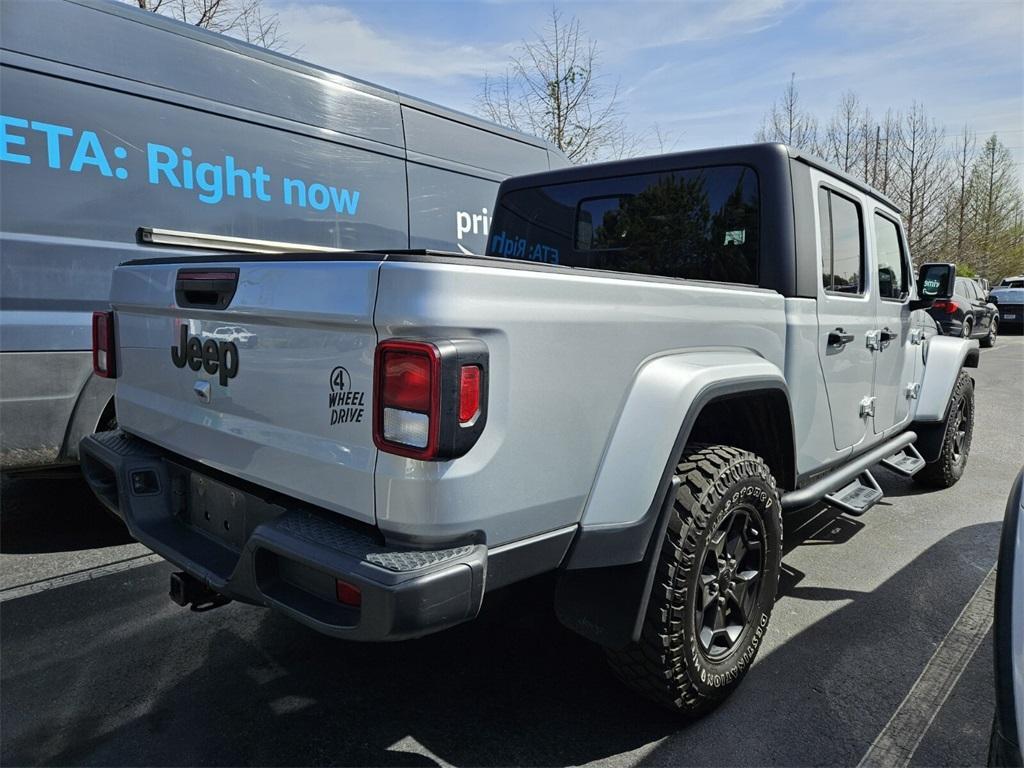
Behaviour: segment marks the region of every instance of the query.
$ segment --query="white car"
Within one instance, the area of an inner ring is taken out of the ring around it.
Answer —
[[[233,342],[242,348],[254,346],[256,335],[241,326],[222,326],[216,328],[211,332],[202,332],[202,336],[216,341]]]

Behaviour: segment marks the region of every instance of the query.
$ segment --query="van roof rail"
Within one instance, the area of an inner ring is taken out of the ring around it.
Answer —
[[[147,227],[139,227],[137,231],[137,239],[140,244],[146,245],[250,253],[263,253],[267,254],[301,252],[333,253],[352,250],[344,248],[320,246],[309,244],[285,242],[181,231]]]

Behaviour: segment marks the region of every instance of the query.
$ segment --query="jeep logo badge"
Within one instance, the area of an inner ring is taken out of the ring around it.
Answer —
[[[188,365],[190,369],[197,372],[201,369],[210,375],[219,374],[219,383],[223,386],[227,386],[229,380],[237,375],[239,364],[238,348],[234,342],[219,342],[208,338],[204,343],[196,336],[189,337],[187,325],[181,324],[179,346],[171,346],[171,359],[176,368],[183,368]]]

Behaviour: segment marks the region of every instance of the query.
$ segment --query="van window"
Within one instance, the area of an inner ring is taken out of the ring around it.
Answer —
[[[862,219],[860,207],[857,203],[829,189],[821,188],[819,192],[819,207],[823,212],[827,207],[829,228],[826,239],[824,213],[822,217],[822,280],[824,288],[827,292],[857,295],[863,292],[863,275],[864,253],[862,231]]]
[[[722,166],[565,183],[508,192],[500,199],[490,231],[487,255],[571,266],[692,279],[757,285],[760,248],[760,203],[756,171],[744,166]]]
[[[908,273],[907,262],[903,248],[898,226],[893,220],[876,213],[874,217],[875,227],[875,246],[878,274],[879,294],[881,298],[901,300],[908,295]]]

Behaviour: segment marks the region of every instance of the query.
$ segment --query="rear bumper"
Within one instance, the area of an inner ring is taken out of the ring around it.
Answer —
[[[1024,306],[1020,305],[1001,305],[999,307],[999,323],[1001,328],[1021,328],[1024,324]]]
[[[464,544],[436,550],[397,549],[385,545],[374,528],[344,522],[339,516],[302,506],[296,502],[216,478],[142,440],[118,431],[87,436],[79,444],[83,473],[100,500],[124,521],[135,538],[214,590],[230,598],[274,608],[325,634],[357,640],[397,640],[434,632],[475,617],[483,599],[487,566],[487,547],[481,544]],[[335,595],[337,579],[359,587],[362,605],[355,607],[340,603]]]

